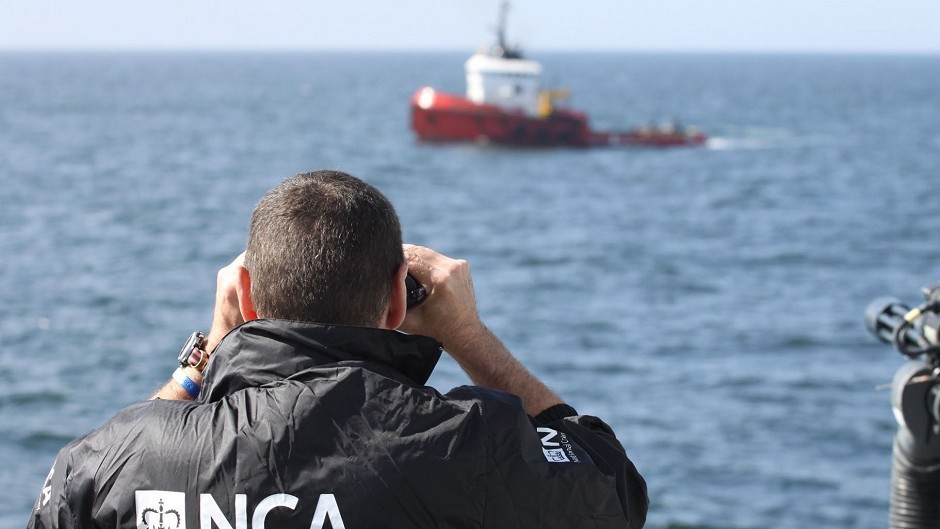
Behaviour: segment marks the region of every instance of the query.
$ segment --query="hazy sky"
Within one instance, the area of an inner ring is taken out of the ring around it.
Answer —
[[[0,0],[0,49],[333,49],[472,50],[490,42],[497,15],[498,0],[165,0],[148,2],[132,0]],[[509,38],[530,50],[819,51],[834,52],[940,52],[940,0],[583,0],[518,0],[513,3],[509,21]]]

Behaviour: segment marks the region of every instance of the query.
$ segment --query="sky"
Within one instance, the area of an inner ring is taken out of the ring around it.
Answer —
[[[491,43],[498,12],[498,0],[165,0],[148,2],[131,0],[0,0],[0,49],[115,50],[361,50],[471,51]],[[940,53],[940,0],[583,0],[517,0],[511,4],[508,38],[528,50],[566,51],[793,52],[880,53]]]

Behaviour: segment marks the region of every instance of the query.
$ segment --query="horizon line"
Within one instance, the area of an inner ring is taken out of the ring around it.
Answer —
[[[425,53],[429,54],[438,53],[444,54],[461,53],[472,55],[475,51],[468,52],[466,48],[450,47],[439,48],[385,47],[253,47],[161,46],[77,46],[63,47],[55,46],[43,47],[21,46],[5,47],[0,45],[0,53],[184,53],[217,53],[221,54],[280,53],[395,53],[412,54]],[[940,50],[925,49],[921,50],[847,49],[832,49],[760,48],[746,49],[724,48],[624,48],[540,48],[523,50],[529,55],[542,53],[559,54],[571,53],[618,54],[672,54],[695,55],[840,55],[849,56],[856,55],[903,56],[940,56]]]

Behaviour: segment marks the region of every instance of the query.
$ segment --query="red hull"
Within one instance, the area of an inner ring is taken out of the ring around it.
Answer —
[[[519,111],[510,111],[494,105],[477,104],[459,96],[438,92],[424,87],[412,97],[412,127],[420,139],[426,141],[459,142],[488,142],[518,146],[586,146],[590,144],[591,135],[585,114],[569,110],[557,110],[545,119],[532,118]]]
[[[522,111],[505,109],[498,106],[474,103],[461,96],[438,92],[430,88],[422,88],[415,93],[411,101],[411,125],[421,141],[494,143],[516,146],[570,146],[579,147],[623,145],[658,147],[692,146],[704,144],[707,138],[703,133],[690,134],[681,132],[672,133],[656,130],[634,130],[623,132],[591,131],[585,113],[567,109],[556,109],[546,118],[534,118],[526,116]]]

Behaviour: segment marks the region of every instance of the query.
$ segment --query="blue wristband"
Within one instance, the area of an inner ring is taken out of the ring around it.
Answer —
[[[190,396],[194,400],[200,395],[201,387],[187,376],[180,366],[173,374],[173,379],[180,384],[183,388]]]

